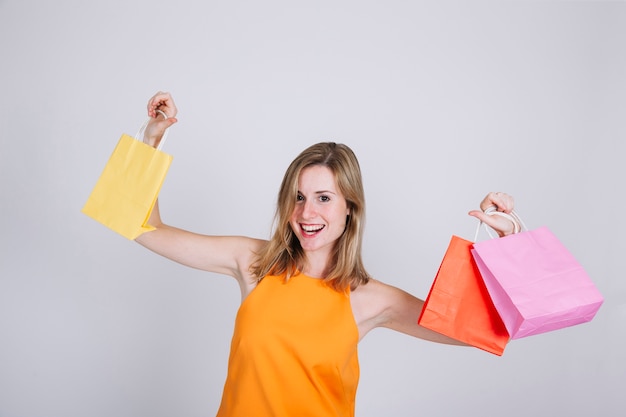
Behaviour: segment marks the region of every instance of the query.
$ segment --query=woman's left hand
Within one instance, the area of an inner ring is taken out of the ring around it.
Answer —
[[[485,214],[484,211],[491,206],[495,206],[497,211],[510,214],[514,207],[514,201],[513,197],[505,193],[499,192],[490,192],[480,203],[480,210],[472,210],[468,214],[475,217],[495,230],[501,237],[514,233],[515,229],[515,224],[510,220],[502,216]]]

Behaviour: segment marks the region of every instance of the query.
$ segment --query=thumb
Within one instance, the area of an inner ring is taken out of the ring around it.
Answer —
[[[476,218],[482,222],[486,223],[486,220],[491,216],[486,215],[482,210],[471,210],[468,214]]]
[[[489,226],[495,230],[500,232],[499,227],[498,227],[502,222],[502,217],[489,215],[480,210],[471,210],[468,214],[476,218],[485,224]]]
[[[496,231],[500,236],[504,236],[518,232],[520,227],[517,223],[511,216],[501,212],[495,213],[499,215],[490,215],[478,210],[471,210],[468,214],[478,219]]]
[[[170,127],[178,121],[175,117],[171,117],[164,120],[163,123],[165,123],[165,128],[169,128]]]

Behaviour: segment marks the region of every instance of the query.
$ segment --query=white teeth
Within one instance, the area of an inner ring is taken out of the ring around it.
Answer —
[[[321,225],[314,225],[316,226],[308,225],[302,225],[302,229],[307,232],[315,232],[320,230],[325,226]]]

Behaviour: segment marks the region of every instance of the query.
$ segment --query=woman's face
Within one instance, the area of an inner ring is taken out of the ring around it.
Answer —
[[[313,165],[302,170],[299,177],[297,201],[290,219],[290,224],[308,258],[312,260],[311,255],[322,255],[326,261],[333,248],[336,241],[344,232],[346,225],[346,218],[349,213],[346,200],[342,193],[337,188],[334,175],[328,167],[320,165]]]

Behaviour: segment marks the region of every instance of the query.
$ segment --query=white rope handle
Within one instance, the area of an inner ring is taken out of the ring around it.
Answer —
[[[135,139],[142,141],[142,137],[145,130],[147,126],[151,119],[152,118],[148,118],[140,128],[136,135],[135,134]],[[167,128],[163,134],[163,135],[156,149],[160,151],[164,144],[168,134],[169,130],[169,128]],[[168,119],[168,117],[164,112],[160,110],[156,110],[156,112],[160,114],[166,119]]]
[[[491,206],[484,210],[484,213],[488,215],[497,215],[505,218],[511,221],[514,225],[514,234],[518,233],[523,230],[528,230],[526,226],[522,220],[519,216],[515,211],[511,211],[511,214],[507,213],[498,211],[496,206]],[[477,227],[474,238],[474,242],[477,242],[478,235],[480,228],[484,223],[480,221]],[[485,229],[490,238],[494,238],[485,223]]]

